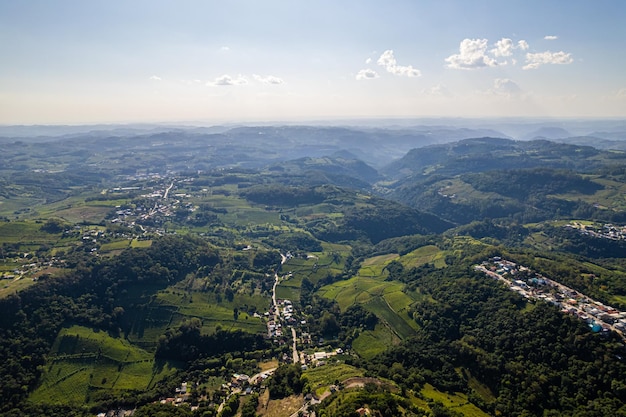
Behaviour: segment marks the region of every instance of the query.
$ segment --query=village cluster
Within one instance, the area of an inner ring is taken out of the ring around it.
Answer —
[[[564,227],[578,230],[582,234],[588,235],[594,237],[615,240],[626,240],[626,226],[616,226],[612,224],[604,224],[600,226],[585,224],[578,222],[571,222]]]
[[[494,257],[484,262],[480,265],[476,265],[475,269],[507,285],[510,289],[531,300],[542,300],[558,306],[562,311],[576,316],[587,323],[593,332],[607,332],[614,331],[622,337],[626,339],[626,312],[620,311],[615,308],[608,306],[568,287],[531,270],[526,267],[498,257]]]
[[[274,285],[271,308],[263,314],[267,322],[267,337],[280,346],[287,343],[289,333],[291,333],[292,343],[292,354],[291,358],[285,352],[281,358],[281,362],[299,364],[302,370],[326,365],[330,358],[344,353],[342,348],[332,349],[314,349],[310,334],[303,331],[298,338],[297,328],[301,330],[307,324],[305,320],[297,320],[293,303],[289,300],[276,298]],[[274,373],[275,367],[252,376],[238,373],[233,374],[229,382],[224,383],[221,388],[223,395],[223,399],[218,409],[218,413],[231,395],[249,395],[255,393],[262,393],[266,388],[265,381]],[[161,403],[177,406],[190,403],[190,397],[189,388],[193,382],[184,382],[176,391],[175,395],[161,400]],[[304,398],[305,404],[302,410],[306,410],[306,405],[317,400],[311,394],[307,394]],[[312,347],[306,351],[298,351],[298,343]],[[281,278],[276,275],[276,284]],[[331,387],[331,393],[338,388]],[[286,327],[291,331],[285,331]],[[191,406],[193,410],[197,406]]]

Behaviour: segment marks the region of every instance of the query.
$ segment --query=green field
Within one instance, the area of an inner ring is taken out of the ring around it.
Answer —
[[[358,273],[359,276],[364,277],[375,277],[375,278],[387,276],[387,272],[384,269],[388,263],[399,258],[399,254],[388,254],[369,258],[364,260]]]
[[[408,308],[415,300],[403,291],[404,283],[385,281],[384,266],[399,256],[395,254],[372,257],[364,261],[358,275],[350,279],[334,283],[320,288],[318,292],[323,297],[334,300],[339,304],[340,308],[344,311],[351,305],[360,304],[365,308],[373,313],[387,324],[393,333],[402,339],[406,338],[414,334],[417,329],[417,325],[408,315]],[[438,256],[440,250],[436,252],[430,249],[430,256]],[[378,347],[372,350],[378,352]]]
[[[114,251],[120,251],[129,247],[130,245],[130,241],[126,239],[122,240],[120,240],[107,243],[103,243],[100,247],[100,252],[103,253]]]
[[[140,240],[136,238],[131,241],[131,247],[136,248],[146,248],[151,246],[152,244],[152,240]]]
[[[102,222],[106,216],[114,207],[98,204],[99,205],[77,204],[72,207],[64,209],[52,211],[50,214],[54,216],[65,220],[71,223],[79,223],[96,224]]]
[[[363,305],[367,309],[386,322],[400,338],[405,339],[415,334],[416,330],[397,312],[382,298],[373,298]]]
[[[367,360],[371,359],[378,354],[383,352],[392,346],[398,344],[400,340],[385,324],[378,323],[373,331],[369,330],[363,331],[352,343],[352,348],[362,357]]]
[[[281,270],[283,274],[291,273],[297,278],[301,279],[305,277],[315,284],[320,280],[328,276],[332,276],[341,274],[345,265],[345,259],[350,253],[351,247],[347,245],[334,244],[322,242],[323,251],[310,253],[307,258],[293,257],[283,264]]]
[[[56,242],[60,239],[59,234],[51,234],[41,230],[43,222],[39,221],[14,221],[10,222],[0,222],[0,243],[18,243],[22,245],[31,245],[52,244]]]
[[[265,325],[261,318],[251,316],[243,310],[242,306],[254,306],[256,310],[262,313],[269,307],[269,299],[258,295],[235,294],[233,301],[222,300],[218,302],[214,294],[197,292],[183,292],[170,288],[157,294],[158,305],[153,306],[159,309],[164,308],[168,312],[174,312],[169,325],[173,327],[180,323],[186,318],[197,317],[203,321],[203,333],[213,333],[218,326],[224,329],[240,329],[254,333],[265,331]],[[234,316],[235,307],[240,311],[236,320]]]
[[[421,390],[421,394],[428,399],[439,402],[466,417],[488,417],[489,415],[471,403],[469,401],[466,394],[457,392],[453,394],[439,391],[429,384],[425,384],[424,388]]]
[[[445,252],[433,245],[428,245],[419,248],[401,257],[400,260],[404,267],[408,269],[430,263],[434,264],[438,268],[442,268],[446,266],[445,259]]]
[[[0,279],[0,298],[3,298],[27,288],[36,283],[32,278],[20,278],[16,279],[12,278],[10,279]]]
[[[303,372],[303,376],[307,378],[309,386],[318,395],[320,395],[327,390],[329,386],[335,384],[335,380],[341,382],[353,377],[361,377],[364,375],[362,370],[353,366],[341,363],[330,363],[323,366],[312,368]]]
[[[71,326],[61,330],[50,352],[39,387],[29,397],[30,401],[57,404],[81,405],[89,403],[94,392],[103,390],[120,393],[126,390],[144,390],[153,387],[155,383],[177,371],[176,365],[169,363],[156,363],[152,354],[131,344],[127,340],[114,337],[105,332],[98,331],[80,326]]]

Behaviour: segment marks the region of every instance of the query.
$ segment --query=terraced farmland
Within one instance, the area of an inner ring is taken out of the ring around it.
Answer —
[[[396,253],[370,258],[364,261],[358,275],[350,279],[334,283],[320,288],[319,292],[323,297],[335,300],[343,311],[352,305],[359,304],[376,315],[398,339],[404,339],[414,334],[417,329],[417,324],[408,316],[408,308],[415,300],[403,291],[405,285],[399,282],[385,281],[387,274],[383,268],[390,262],[400,257]],[[364,338],[368,338],[381,341],[390,339],[388,335],[369,333]]]
[[[36,402],[58,403],[80,405],[90,401],[91,396],[99,390],[105,389],[120,393],[127,390],[146,389],[152,387],[155,383],[176,371],[176,365],[171,363],[157,363],[152,354],[132,344],[124,339],[114,337],[103,331],[98,331],[80,326],[73,326],[62,329],[51,350],[40,385],[33,393],[29,400]]]

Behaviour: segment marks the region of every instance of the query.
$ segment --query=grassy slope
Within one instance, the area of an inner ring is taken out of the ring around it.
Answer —
[[[120,392],[126,390],[147,389],[176,370],[175,365],[167,363],[156,363],[152,354],[133,345],[125,339],[117,338],[103,332],[79,326],[73,326],[62,329],[51,350],[40,385],[30,396],[31,402],[59,403],[79,405],[89,403],[91,394],[96,391],[104,389],[115,392]]]

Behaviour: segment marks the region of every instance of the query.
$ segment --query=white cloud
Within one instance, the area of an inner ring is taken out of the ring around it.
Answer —
[[[515,48],[515,46],[512,40],[508,38],[502,38],[501,40],[497,41],[494,48],[490,52],[497,57],[507,57],[512,55]]]
[[[626,88],[621,88],[615,93],[615,97],[619,99],[626,99]]]
[[[493,56],[498,57],[511,57],[516,49],[527,50],[529,47],[528,43],[524,40],[518,41],[516,45],[511,38],[503,38],[496,42],[494,48],[489,51]],[[505,60],[505,61],[495,63],[498,65],[505,65],[509,62]],[[517,60],[512,57],[511,62],[515,66]]]
[[[253,74],[253,78],[258,81],[264,84],[273,85],[279,85],[284,83],[283,79],[270,75],[266,77],[263,77],[259,75],[255,74]]]
[[[554,40],[558,39],[558,36],[552,35],[546,35],[544,38],[544,40]]]
[[[393,50],[386,50],[379,58],[377,61],[377,64],[384,67],[389,72],[395,75],[413,77],[420,77],[421,75],[420,70],[414,68],[410,65],[404,66],[397,65]]]
[[[505,78],[499,78],[494,80],[493,88],[489,91],[498,95],[502,95],[511,97],[512,96],[516,96],[520,94],[521,90],[517,83],[509,79]]]
[[[546,52],[534,53],[526,53],[526,64],[522,69],[535,69],[544,64],[570,64],[574,61],[570,53],[566,53],[562,51],[557,52],[545,51]]]
[[[442,84],[438,84],[425,91],[425,94],[433,96],[446,97],[451,97],[453,96],[451,92],[449,90],[446,85]]]
[[[487,55],[487,39],[470,39],[466,38],[460,43],[459,54],[452,55],[445,59],[449,68],[460,69],[474,69],[488,67],[493,67],[497,65],[497,61]]]
[[[358,80],[367,80],[372,79],[379,78],[379,76],[377,72],[371,69],[362,69],[357,73],[356,78]]]
[[[162,79],[162,78],[155,75],[153,75],[148,79],[155,81],[161,81]]]
[[[219,77],[212,81],[207,82],[206,86],[227,86],[240,85],[244,85],[248,84],[248,80],[245,76],[239,75],[235,78],[225,74]]]
[[[370,64],[372,62],[372,58],[367,58],[365,62],[366,64]]]
[[[224,51],[225,52],[230,51],[230,48],[227,46],[222,46],[220,49],[220,51]]]

